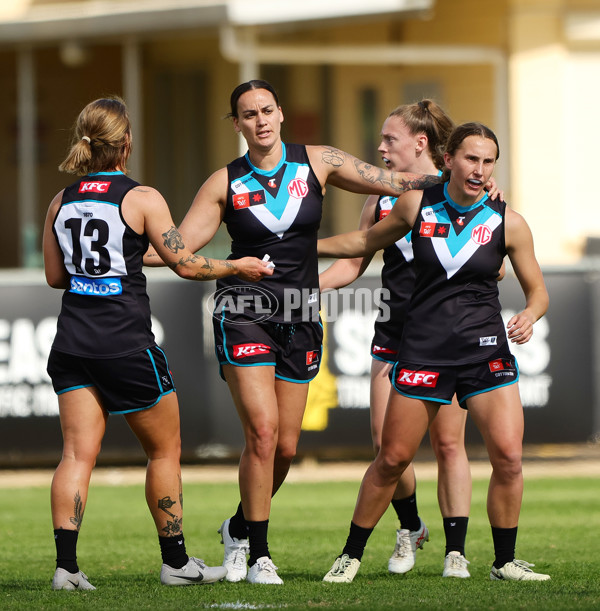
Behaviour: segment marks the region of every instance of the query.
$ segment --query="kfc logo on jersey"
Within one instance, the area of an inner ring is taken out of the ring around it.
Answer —
[[[439,374],[438,372],[420,371],[414,371],[402,369],[399,374],[396,380],[397,384],[417,387],[418,386],[436,387]]]
[[[381,220],[386,217],[388,216],[391,211],[392,210],[385,210],[381,209],[379,215],[379,220]]]
[[[477,225],[473,230],[471,235],[471,239],[476,243],[480,245],[484,245],[490,242],[492,237],[492,232],[490,228],[485,225]]]
[[[289,182],[288,187],[288,192],[291,197],[302,198],[306,196],[308,192],[308,187],[307,182],[303,179],[299,178],[295,178]]]
[[[313,363],[317,363],[319,360],[319,351],[308,351],[306,354],[306,365],[312,365]]]
[[[246,344],[239,344],[233,346],[233,357],[237,359],[263,354],[266,354],[270,352],[270,347],[264,344],[258,344],[248,343]]]
[[[110,186],[111,182],[99,182],[96,181],[92,182],[81,182],[78,192],[81,193],[107,193]]]
[[[422,221],[420,227],[419,232],[419,236],[427,238],[432,238],[436,237],[447,238],[449,233],[450,225],[446,223],[426,222]]]

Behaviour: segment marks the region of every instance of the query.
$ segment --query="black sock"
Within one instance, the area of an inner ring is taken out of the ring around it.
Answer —
[[[406,529],[412,531],[417,531],[420,527],[420,519],[418,515],[416,496],[416,492],[410,496],[402,499],[392,499],[392,505],[396,512],[400,523],[401,529]]]
[[[495,556],[494,567],[498,569],[503,567],[507,562],[511,562],[515,557],[515,552],[517,533],[518,527],[510,528],[503,528],[491,527]]]
[[[357,525],[353,522],[351,522],[349,535],[348,537],[342,553],[347,554],[351,558],[355,558],[361,560],[367,541],[373,530],[373,528],[364,528]]]
[[[465,543],[469,517],[451,517],[449,518],[443,518],[443,524],[446,540],[446,546],[445,555],[452,551],[456,551],[465,556]]]
[[[56,550],[56,568],[61,568],[71,573],[77,573],[79,570],[77,560],[76,550],[79,531],[75,530],[55,529],[54,535]]]
[[[158,536],[160,546],[162,559],[163,563],[175,569],[179,569],[186,565],[189,559],[186,550],[183,533],[173,537]]]
[[[263,521],[247,521],[248,533],[250,552],[248,564],[251,567],[260,558],[265,556],[270,558],[267,537],[269,520],[265,520]]]
[[[239,539],[244,539],[248,538],[248,527],[244,516],[241,501],[238,506],[235,514],[230,518],[229,529],[229,536]]]

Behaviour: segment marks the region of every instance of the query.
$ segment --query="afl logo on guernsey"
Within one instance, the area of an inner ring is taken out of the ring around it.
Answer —
[[[303,179],[299,178],[295,178],[289,182],[288,187],[288,192],[290,196],[297,198],[302,198],[306,196],[309,190],[307,182]]]
[[[107,193],[110,186],[111,182],[99,182],[96,181],[92,182],[81,182],[78,193]]]
[[[265,204],[266,203],[266,199],[264,190],[257,190],[255,191],[251,191],[246,193],[242,193],[233,195],[233,206],[235,210],[246,208],[250,206]]]
[[[485,225],[478,225],[472,230],[471,239],[476,243],[480,245],[484,245],[490,242],[492,237],[492,230]]]

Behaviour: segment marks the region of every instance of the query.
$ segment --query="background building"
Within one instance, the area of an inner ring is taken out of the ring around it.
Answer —
[[[430,96],[443,105],[457,122],[479,119],[497,132],[502,150],[496,176],[512,206],[525,214],[533,229],[541,263],[572,263],[593,250],[600,233],[600,216],[587,186],[595,171],[595,144],[600,136],[600,124],[592,109],[600,87],[600,0],[302,0],[116,0],[96,1],[4,0],[0,7],[0,102],[2,177],[0,204],[4,234],[0,247],[1,267],[34,267],[40,265],[40,230],[48,202],[66,181],[56,170],[68,147],[69,131],[77,112],[91,99],[114,93],[124,96],[132,112],[135,131],[135,151],[131,163],[132,175],[164,192],[179,222],[202,181],[237,155],[239,142],[226,119],[229,93],[238,82],[259,76],[272,81],[279,91],[285,116],[284,138],[300,143],[332,144],[377,164],[378,129],[388,112],[397,105]],[[364,199],[329,190],[322,234],[354,228]],[[228,240],[221,234],[210,248],[226,253]]]

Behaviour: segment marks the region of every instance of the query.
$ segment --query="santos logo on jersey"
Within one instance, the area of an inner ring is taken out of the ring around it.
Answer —
[[[96,182],[83,182],[80,184],[78,192],[81,193],[107,193],[110,186],[111,182]]]
[[[414,371],[402,369],[399,373],[396,382],[399,384],[410,386],[419,386],[436,387],[439,374],[438,372],[420,371]]]

